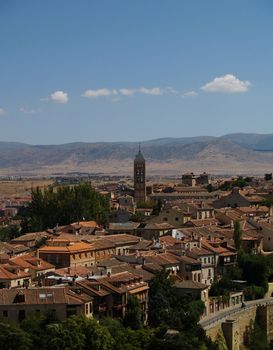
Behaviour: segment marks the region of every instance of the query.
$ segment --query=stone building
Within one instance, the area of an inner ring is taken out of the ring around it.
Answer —
[[[66,287],[58,287],[56,288],[38,288],[3,289],[0,290],[0,317],[5,319],[5,318],[16,322],[20,322],[30,315],[39,314],[46,316],[50,316],[59,320],[63,320],[72,315],[84,315],[87,317],[93,317],[93,298],[83,292],[79,293],[78,290],[74,291]]]
[[[138,206],[146,202],[146,169],[145,160],[141,152],[141,150],[139,146],[139,151],[134,160],[134,194],[136,203]]]

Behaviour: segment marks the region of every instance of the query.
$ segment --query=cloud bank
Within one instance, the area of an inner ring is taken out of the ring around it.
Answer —
[[[140,94],[156,96],[161,95],[164,93],[164,89],[162,89],[158,87],[149,88],[143,87],[139,87],[141,88],[135,88],[131,89],[127,88],[115,89],[104,88],[98,89],[90,89],[85,91],[82,96],[88,98],[92,99],[96,99],[100,97],[106,97],[113,96],[111,97],[124,96],[132,96],[136,94]]]

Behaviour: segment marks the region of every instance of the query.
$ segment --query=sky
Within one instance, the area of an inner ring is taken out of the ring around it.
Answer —
[[[34,144],[58,144],[80,141],[88,142],[111,141],[139,141],[167,137],[180,137],[205,135],[218,136],[235,132],[273,133],[273,0],[95,0],[0,0],[0,141],[13,141]]]

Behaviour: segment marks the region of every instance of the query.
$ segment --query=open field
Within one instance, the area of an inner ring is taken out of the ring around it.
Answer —
[[[26,196],[30,194],[31,190],[31,188],[37,187],[38,186],[42,188],[46,187],[52,184],[54,182],[51,180],[34,179],[34,180],[14,180],[9,181],[5,180],[1,181],[0,179],[0,198],[7,197]]]

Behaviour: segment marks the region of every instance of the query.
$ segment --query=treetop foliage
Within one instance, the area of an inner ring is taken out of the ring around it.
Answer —
[[[83,183],[73,186],[61,186],[54,190],[53,188],[49,188],[42,191],[39,187],[32,190],[32,199],[29,205],[21,210],[18,215],[22,220],[22,224],[21,224],[23,232],[28,232],[39,231],[54,227],[58,224],[63,226],[76,221],[87,220],[94,220],[103,225],[107,224],[110,211],[109,199],[101,195],[88,183]]]

